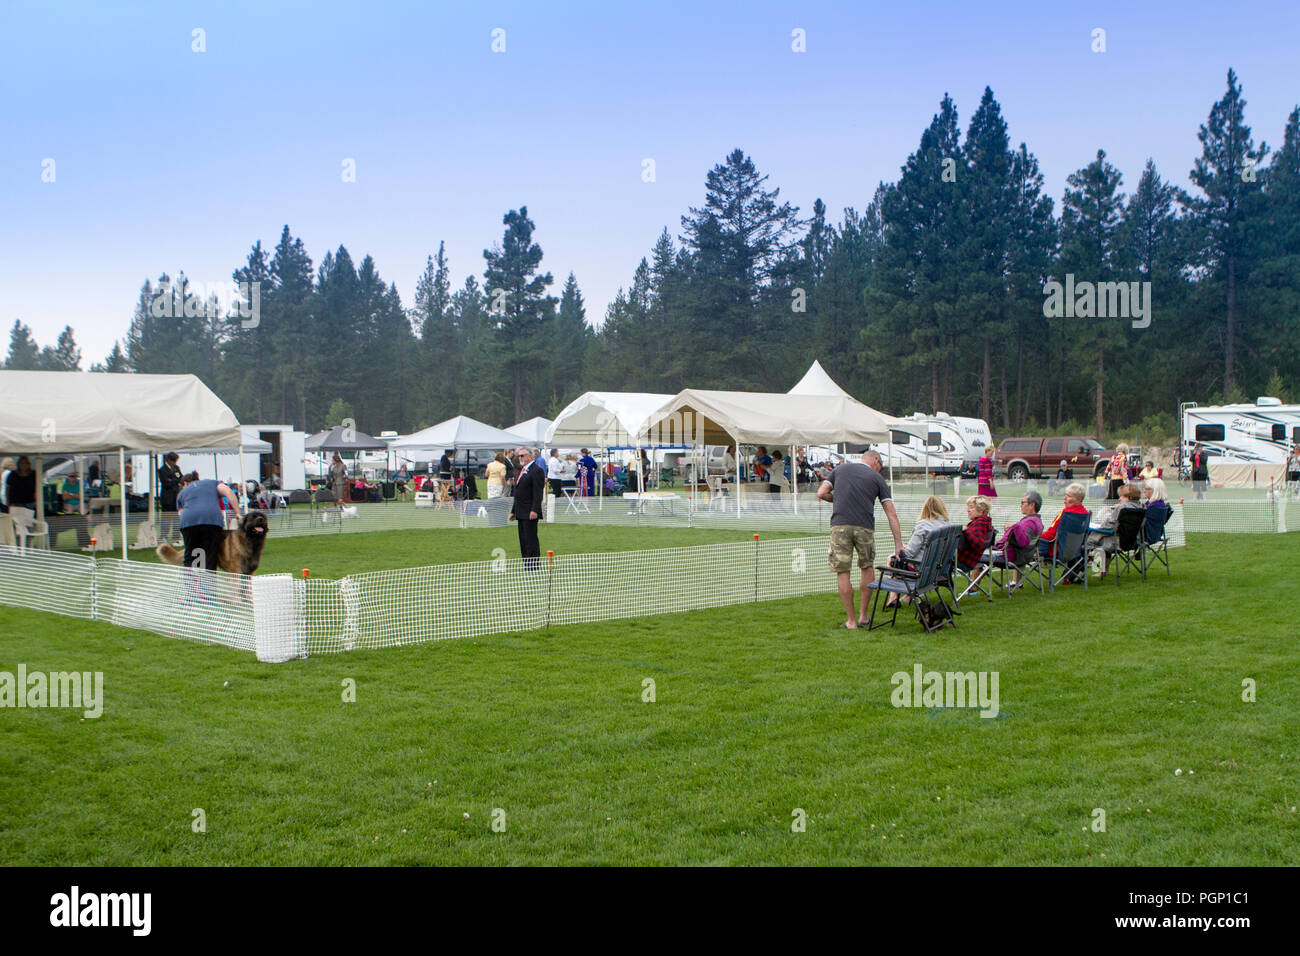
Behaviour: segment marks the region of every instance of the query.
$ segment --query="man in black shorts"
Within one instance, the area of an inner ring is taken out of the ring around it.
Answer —
[[[902,552],[904,546],[900,524],[889,487],[881,475],[882,461],[878,452],[868,451],[862,454],[861,462],[846,462],[836,467],[818,489],[818,499],[833,502],[830,524],[831,534],[829,558],[831,569],[836,572],[838,589],[846,615],[843,627],[849,629],[868,626],[869,620],[860,619],[855,609],[853,589],[850,573],[854,551],[858,553],[861,574],[862,612],[866,613],[868,605],[867,589],[874,579],[874,506],[879,500],[889,522],[894,541],[894,553]]]

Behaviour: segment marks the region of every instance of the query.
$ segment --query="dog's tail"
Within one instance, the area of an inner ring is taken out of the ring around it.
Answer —
[[[164,542],[157,546],[156,553],[163,561],[176,565],[183,565],[184,556],[168,543]]]

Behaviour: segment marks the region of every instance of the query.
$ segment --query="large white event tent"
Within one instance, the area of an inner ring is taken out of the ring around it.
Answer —
[[[126,452],[180,448],[202,450],[240,446],[243,440],[235,414],[193,374],[171,375],[38,371],[0,371],[0,453],[33,456],[37,483],[36,520],[44,521],[43,457],[47,455],[79,455],[118,450],[121,497],[122,558],[127,559],[127,507],[125,475]],[[151,473],[149,500],[153,501]]]
[[[685,389],[651,417],[647,427],[653,432],[671,425],[699,445],[745,444],[790,447],[793,462],[795,445],[803,444],[835,444],[843,442],[872,442],[888,440],[890,427],[886,417],[847,395],[762,393]],[[742,488],[737,460],[737,489]],[[799,496],[794,494],[794,506],[797,514]],[[737,513],[740,508],[738,490]]]

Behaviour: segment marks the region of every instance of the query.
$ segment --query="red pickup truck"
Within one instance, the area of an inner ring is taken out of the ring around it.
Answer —
[[[1066,460],[1066,468],[1073,470],[1075,478],[1086,480],[1106,471],[1113,453],[1094,438],[1083,436],[1068,436],[1048,438],[1005,438],[996,450],[995,472],[1012,480],[1022,480],[1031,476],[1055,476],[1062,460]]]

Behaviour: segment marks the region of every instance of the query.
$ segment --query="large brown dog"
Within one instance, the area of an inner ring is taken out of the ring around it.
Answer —
[[[245,514],[236,529],[225,531],[217,558],[217,567],[229,573],[251,575],[258,569],[269,526],[263,513],[254,510]],[[162,560],[175,565],[183,565],[184,555],[167,543],[161,543],[155,551]]]

